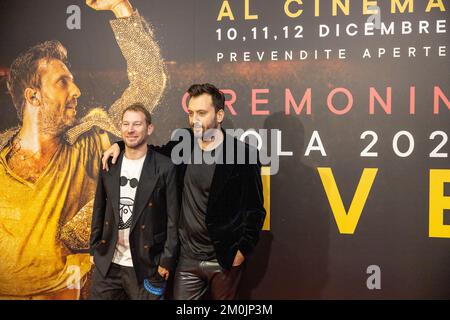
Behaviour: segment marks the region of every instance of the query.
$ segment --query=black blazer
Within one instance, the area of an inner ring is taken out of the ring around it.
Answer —
[[[176,174],[176,169],[169,158],[149,148],[142,170],[137,189],[133,211],[132,222],[130,229],[130,246],[134,268],[139,282],[154,275],[159,265],[169,270],[173,270],[177,258],[178,236],[177,230],[179,214],[179,207]],[[106,276],[112,261],[118,237],[120,185],[119,184],[123,152],[119,156],[117,164],[113,165],[109,163],[109,172],[100,170],[98,179],[93,212],[90,243],[90,251],[94,258],[94,262],[99,271]]]
[[[244,164],[237,164],[237,157],[233,156],[234,164],[226,164],[227,155],[230,156],[227,146],[232,144],[235,151],[242,147],[245,151],[247,160],[250,153],[254,151],[258,157],[257,149],[250,146],[227,134],[222,130],[224,134],[223,151],[223,164],[216,164],[211,187],[206,216],[206,224],[209,235],[213,243],[218,261],[223,268],[231,269],[237,250],[241,251],[246,258],[251,254],[259,239],[259,235],[263,225],[266,214],[264,207],[263,190],[260,171],[261,167],[259,162],[252,164],[248,162]],[[178,154],[183,155],[180,151],[180,144],[183,139],[181,138],[176,141],[172,141],[161,147],[152,147],[157,151],[171,158],[172,149]],[[184,177],[187,166],[186,162],[177,165],[178,186],[180,201],[184,184]],[[178,129],[187,130],[183,136],[190,139],[192,149],[194,140],[192,130],[188,129]],[[119,142],[120,149],[124,149],[124,142]]]

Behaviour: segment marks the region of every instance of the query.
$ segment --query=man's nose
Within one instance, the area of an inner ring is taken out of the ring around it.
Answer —
[[[72,97],[76,98],[77,99],[81,96],[81,92],[77,85],[74,83],[72,83],[71,89],[71,93]]]

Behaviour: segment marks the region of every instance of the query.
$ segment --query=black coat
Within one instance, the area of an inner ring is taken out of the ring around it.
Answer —
[[[149,148],[143,167],[136,193],[130,230],[130,248],[134,267],[138,281],[142,282],[144,278],[148,278],[155,274],[158,265],[170,270],[174,268],[177,256],[178,242],[178,235],[177,230],[179,214],[178,189],[177,190],[176,169],[170,159],[154,151]],[[120,175],[123,156],[123,151],[119,157],[117,164],[113,165],[109,164],[109,172],[100,169],[94,204],[91,232],[90,247],[91,253],[94,257],[94,263],[101,273],[106,276],[112,261],[118,237],[120,186]]]
[[[251,254],[258,241],[260,232],[263,225],[266,213],[264,207],[263,190],[260,171],[261,167],[259,161],[253,164],[248,163],[249,155],[253,151],[257,156],[257,150],[229,135],[224,132],[223,153],[223,164],[216,164],[210,192],[206,215],[206,222],[208,233],[213,243],[218,261],[223,268],[231,269],[237,250],[240,250],[246,258]],[[192,149],[194,141],[192,130],[188,129],[178,129],[185,130],[182,138],[170,142],[163,146],[151,148],[171,158],[172,150],[183,157],[183,151],[180,152],[180,145],[184,138],[188,138]],[[238,164],[236,155],[231,155],[234,163],[230,164],[226,163],[227,156],[230,157],[230,152],[227,148],[230,144],[234,146],[234,150],[241,148],[245,151],[247,163]],[[180,203],[184,184],[184,177],[187,166],[186,162],[177,165],[178,194]],[[123,142],[119,142],[120,149],[124,148]]]

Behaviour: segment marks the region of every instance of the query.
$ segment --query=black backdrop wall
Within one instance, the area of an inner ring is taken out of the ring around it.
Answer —
[[[449,191],[448,136],[450,88],[448,46],[448,1],[348,1],[348,15],[345,8],[346,1],[189,0],[185,1],[135,0],[131,3],[153,26],[167,69],[169,81],[161,102],[154,111],[156,130],[151,142],[157,144],[166,142],[175,128],[186,125],[187,121],[183,106],[183,95],[190,84],[210,82],[225,90],[232,107],[227,109],[226,128],[281,129],[281,149],[292,152],[292,156],[280,156],[279,171],[265,181],[266,197],[270,198],[270,230],[263,231],[257,250],[248,264],[242,285],[242,297],[251,299],[430,298],[450,298],[449,276],[450,258],[449,248],[450,222],[447,212]],[[0,79],[0,129],[5,130],[18,124],[15,110],[6,90],[6,74],[13,59],[23,50],[40,41],[57,38],[67,47],[72,71],[81,91],[79,117],[85,114],[90,106],[109,106],[128,84],[125,63],[108,23],[113,16],[110,12],[94,12],[81,1],[62,0],[58,1],[41,0],[37,1],[1,1],[0,6],[0,66],[3,75]],[[80,29],[71,30],[66,26],[70,15],[66,11],[70,5],[80,6]],[[377,5],[380,14],[364,13],[364,5]],[[364,26],[369,19],[376,27]],[[412,3],[402,11],[402,3]]]

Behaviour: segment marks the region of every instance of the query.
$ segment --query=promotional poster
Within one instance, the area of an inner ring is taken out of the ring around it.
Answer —
[[[108,4],[121,1],[37,0],[0,1],[0,261],[0,299],[89,299],[93,270],[89,248],[94,201],[103,152],[121,138],[122,113],[129,105],[139,102],[150,112],[154,129],[147,143],[158,146],[168,143],[175,129],[189,127],[189,87],[193,84],[211,83],[225,94],[224,118],[220,128],[259,149],[265,218],[255,249],[245,260],[237,297],[244,300],[355,299],[450,299],[449,273],[450,261],[450,203],[449,126],[450,115],[449,2],[445,0],[130,0],[131,15],[118,18]],[[42,56],[34,74],[29,72],[38,51]]]

